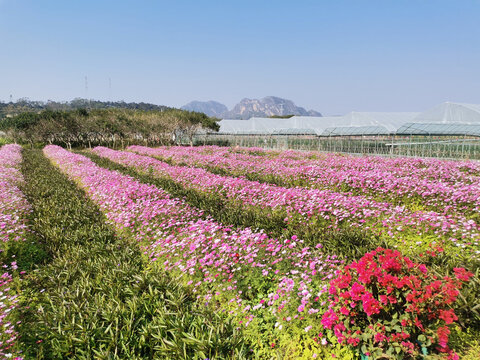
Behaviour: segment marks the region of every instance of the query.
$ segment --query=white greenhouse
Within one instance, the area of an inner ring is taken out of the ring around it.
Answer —
[[[480,158],[480,105],[446,102],[420,113],[410,112],[351,112],[342,116],[313,117],[303,116],[294,116],[290,118],[264,118],[254,117],[247,120],[234,120],[224,119],[219,122],[220,128],[218,133],[198,134],[197,143],[264,147],[269,148],[291,148],[295,149],[358,153],[370,153],[413,156],[428,156],[454,158]]]

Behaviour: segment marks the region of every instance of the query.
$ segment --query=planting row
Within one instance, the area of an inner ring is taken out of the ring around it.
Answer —
[[[154,148],[165,150],[173,154],[188,154],[194,156],[198,154],[209,155],[217,154],[223,157],[238,157],[239,160],[259,162],[266,159],[272,159],[282,165],[292,167],[302,165],[329,165],[333,167],[340,165],[348,169],[364,170],[367,172],[376,168],[383,170],[390,171],[396,176],[402,177],[414,173],[416,177],[435,179],[440,175],[447,182],[455,182],[459,181],[469,183],[476,180],[480,175],[480,164],[476,161],[460,160],[441,160],[433,158],[415,158],[399,157],[395,158],[375,156],[357,156],[342,154],[323,153],[312,151],[306,151],[288,150],[280,151],[257,148],[229,148],[213,146],[188,147],[178,146]]]
[[[30,207],[22,192],[19,187],[24,181],[23,177],[20,171],[20,167],[22,158],[21,153],[22,148],[18,145],[4,145],[0,150],[0,243],[7,243],[10,241],[18,241],[24,239],[24,234],[27,229],[26,220],[26,215],[30,211]]]
[[[349,192],[356,194],[367,194],[374,198],[399,204],[404,204],[413,208],[422,208],[445,213],[462,213],[476,219],[480,208],[480,164],[469,161],[450,161],[431,159],[360,157],[316,154],[315,158],[309,158],[307,154],[300,158],[287,156],[291,152],[276,153],[260,156],[253,155],[249,152],[236,152],[239,150],[226,148],[214,149],[207,147],[194,148],[182,147],[171,147],[151,148],[139,146],[132,146],[127,149],[143,155],[155,156],[172,164],[202,167],[217,173],[235,176],[245,176],[250,179],[273,183],[284,186],[298,186]]]
[[[225,202],[227,207],[237,208],[256,213],[258,218],[263,219],[262,228],[269,228],[268,223],[275,223],[270,228],[280,225],[288,235],[296,235],[315,244],[322,238],[327,249],[337,251],[340,246],[350,247],[356,238],[371,239],[375,243],[382,241],[398,247],[407,252],[420,252],[432,246],[443,247],[456,256],[469,261],[473,258],[478,258],[479,226],[473,221],[460,216],[444,215],[434,212],[410,211],[403,207],[393,207],[388,203],[377,202],[361,196],[352,196],[327,190],[296,188],[287,188],[249,180],[210,173],[204,169],[180,166],[174,166],[147,156],[143,156],[128,152],[115,151],[107,148],[97,147],[92,151],[97,155],[136,169],[138,172],[172,180],[189,189],[193,189],[201,195]],[[332,243],[332,239],[344,236],[340,243]],[[457,255],[457,248],[462,248],[462,254]]]
[[[2,269],[0,279],[0,358],[10,358],[21,353],[21,349],[18,345],[17,340],[18,334],[15,328],[17,324],[16,313],[18,306],[20,291],[20,276],[24,273],[18,269],[17,260],[15,256],[15,249],[19,247],[16,243],[26,241],[26,236],[29,230],[26,219],[31,209],[24,195],[19,187],[25,182],[20,171],[21,159],[21,147],[17,145],[4,145],[0,150],[0,265]]]

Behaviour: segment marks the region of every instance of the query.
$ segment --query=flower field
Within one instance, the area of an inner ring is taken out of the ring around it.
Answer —
[[[99,147],[92,151],[98,155],[106,157],[116,162],[133,167],[138,171],[161,177],[168,177],[186,187],[191,188],[208,196],[214,196],[223,200],[230,206],[261,213],[270,218],[280,218],[282,225],[293,234],[302,238],[316,240],[326,234],[357,229],[365,236],[382,238],[393,246],[397,246],[409,251],[413,251],[433,245],[451,248],[461,248],[464,256],[478,258],[480,253],[478,244],[479,228],[475,221],[469,219],[458,211],[453,214],[447,214],[431,211],[412,211],[404,206],[395,206],[388,202],[379,202],[369,196],[353,195],[331,190],[324,190],[296,187],[282,187],[263,182],[249,180],[245,178],[219,175],[200,168],[170,165],[147,156],[140,156],[130,152],[121,152]]]
[[[145,155],[153,156],[171,163],[199,167],[234,176],[247,176],[248,178],[288,186],[300,186],[312,188],[339,190],[356,194],[367,194],[373,198],[382,199],[402,205],[413,206],[447,213],[458,211],[473,217],[478,216],[480,200],[479,182],[480,166],[479,162],[467,161],[460,162],[431,159],[391,158],[373,157],[358,157],[338,155],[325,155],[288,151],[280,153],[262,151],[260,155],[211,147],[204,147],[194,151],[186,147],[152,148],[131,145],[129,150]]]
[[[268,151],[256,148],[184,147],[149,148],[135,145],[121,151],[102,147],[72,152],[52,144],[40,150],[23,150],[17,145],[4,145],[0,150],[0,221],[2,241],[0,256],[4,270],[0,287],[0,356],[25,358],[266,359],[423,359],[477,359],[480,355],[480,218],[480,165],[475,162],[398,158],[356,157],[334,154]]]

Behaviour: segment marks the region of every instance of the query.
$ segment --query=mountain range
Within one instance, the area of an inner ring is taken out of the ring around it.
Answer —
[[[204,102],[198,101],[193,101],[181,107],[181,109],[192,111],[202,112],[210,116],[226,119],[248,119],[251,117],[260,117],[283,116],[290,115],[313,116],[323,116],[319,112],[312,110],[307,110],[302,107],[296,106],[293,101],[273,96],[268,96],[261,99],[252,99],[244,98],[229,111],[225,105],[215,101],[208,101]]]

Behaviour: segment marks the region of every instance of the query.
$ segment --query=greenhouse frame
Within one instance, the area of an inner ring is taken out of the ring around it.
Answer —
[[[197,133],[196,144],[207,144],[284,149],[311,150],[331,152],[341,152],[359,154],[373,154],[393,156],[407,156],[480,159],[480,105],[446,102],[421,113],[409,112],[352,112],[342,116],[317,117],[295,116],[287,119],[254,117],[247,120],[234,120],[224,119],[219,122],[220,128],[219,132],[211,132]]]

